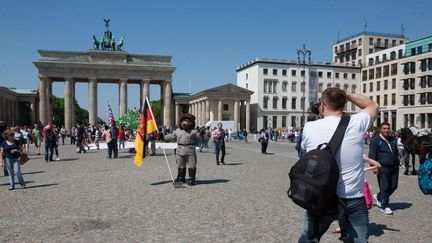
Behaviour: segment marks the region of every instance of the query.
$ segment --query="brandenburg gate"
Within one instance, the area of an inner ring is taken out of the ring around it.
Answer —
[[[98,83],[113,83],[119,85],[119,116],[127,112],[128,103],[127,98],[128,84],[139,85],[140,93],[140,103],[142,104],[149,95],[149,85],[156,84],[161,86],[161,96],[163,108],[161,123],[169,127],[173,126],[172,81],[172,75],[176,68],[171,65],[171,56],[147,55],[140,55],[130,54],[120,49],[125,38],[121,37],[121,43],[115,43],[114,38],[108,29],[99,43],[93,36],[95,48],[85,52],[38,50],[40,56],[38,61],[33,63],[38,68],[39,81],[38,85],[39,93],[39,119],[42,124],[46,124],[52,120],[52,82],[64,82],[64,102],[65,128],[69,130],[75,125],[75,92],[88,92],[89,101],[88,108],[90,125],[97,124]],[[83,82],[88,83],[88,91],[75,89],[76,82]],[[108,28],[108,21],[105,26]],[[99,50],[100,43],[102,48]]]

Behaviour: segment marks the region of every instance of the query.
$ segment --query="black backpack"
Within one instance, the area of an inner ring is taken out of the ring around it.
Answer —
[[[289,174],[290,182],[290,187],[288,191],[288,196],[295,203],[300,206],[317,214],[321,213],[327,210],[338,206],[338,198],[336,192],[339,175],[339,169],[336,161],[335,156],[341,144],[350,119],[350,116],[342,116],[337,128],[329,143],[320,144],[317,148],[308,152],[301,158],[297,162],[290,170]]]

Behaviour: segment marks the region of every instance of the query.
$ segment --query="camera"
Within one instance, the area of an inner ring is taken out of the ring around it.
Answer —
[[[319,115],[319,107],[321,102],[316,102],[318,103],[314,103],[311,107],[311,112],[317,115]]]

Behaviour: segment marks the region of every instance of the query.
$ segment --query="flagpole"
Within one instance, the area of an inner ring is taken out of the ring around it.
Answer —
[[[166,153],[163,143],[164,142],[159,143],[161,144],[161,148],[162,148],[166,163],[167,167],[173,183],[174,183],[174,180],[172,172],[170,168]],[[155,119],[152,111],[151,113],[152,119],[154,123],[156,128],[157,128],[157,123],[156,125]],[[151,107],[147,97],[146,95],[146,101],[148,106]],[[157,132],[159,132],[158,129]]]

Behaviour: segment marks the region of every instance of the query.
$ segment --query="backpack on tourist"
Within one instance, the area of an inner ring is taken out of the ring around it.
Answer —
[[[339,169],[336,161],[335,156],[341,144],[350,119],[350,116],[342,116],[341,120],[336,130],[329,143],[320,144],[317,149],[309,151],[301,158],[297,162],[291,169],[289,173],[289,177],[291,182],[288,192],[288,197],[292,199],[294,203],[308,210],[318,213],[324,212],[324,211],[337,205],[337,199],[336,190],[339,177]],[[326,145],[323,149],[323,145]]]
[[[420,167],[418,173],[418,181],[419,187],[421,190],[425,195],[432,195],[432,161],[431,159],[427,159]]]
[[[55,134],[52,129],[48,129],[46,132],[46,136],[47,142],[54,143],[55,143],[56,139],[56,138]]]

